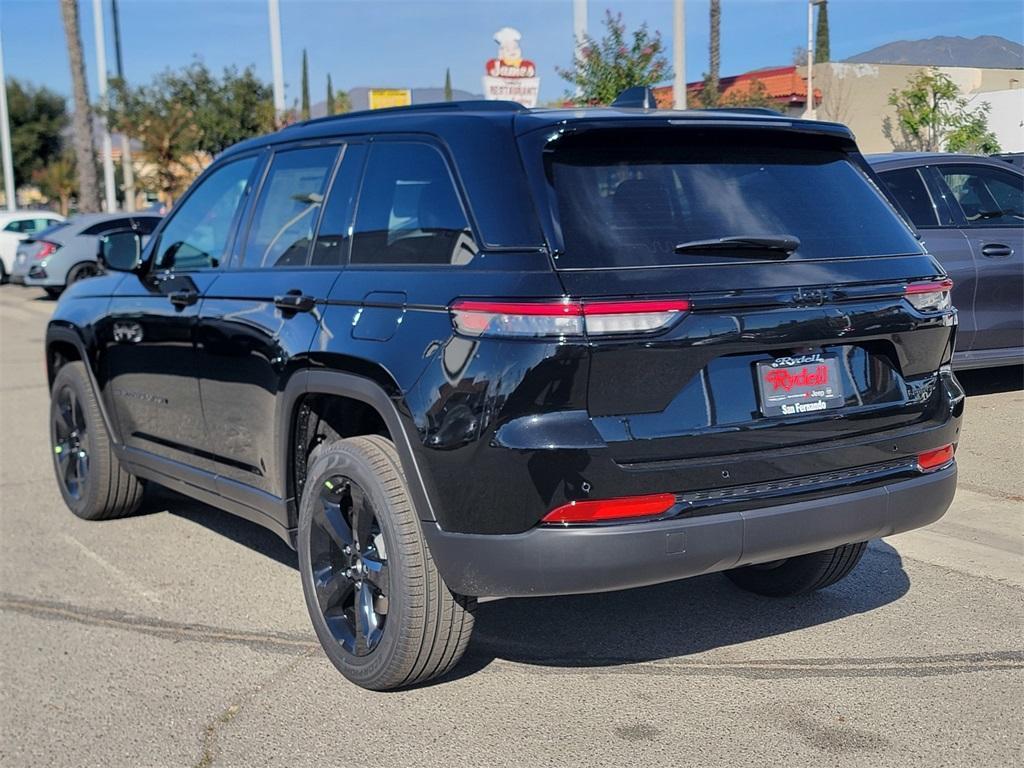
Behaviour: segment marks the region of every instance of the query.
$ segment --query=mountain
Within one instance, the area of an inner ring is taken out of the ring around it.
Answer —
[[[1024,46],[1000,36],[985,35],[973,38],[954,36],[939,36],[922,40],[892,42],[848,58],[846,62],[861,63],[949,66],[1016,69],[1024,68]]]

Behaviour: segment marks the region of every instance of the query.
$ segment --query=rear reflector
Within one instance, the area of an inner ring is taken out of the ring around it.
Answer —
[[[954,447],[950,444],[938,449],[922,453],[918,455],[918,469],[923,472],[933,471],[942,467],[950,463],[954,457]]]
[[[656,516],[668,511],[677,501],[672,493],[601,500],[574,501],[554,509],[541,520],[545,523],[589,523],[622,519]]]
[[[462,334],[474,336],[536,337],[581,337],[585,335],[642,334],[664,330],[685,314],[691,305],[685,300],[586,301],[563,299],[554,301],[523,302],[460,300],[454,302],[450,309],[454,326]]]
[[[943,311],[952,308],[951,298],[952,280],[947,279],[940,281],[935,281],[911,283],[905,287],[905,295],[909,302],[917,309],[921,311]]]

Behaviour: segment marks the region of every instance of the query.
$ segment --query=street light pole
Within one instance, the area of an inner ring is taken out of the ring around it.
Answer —
[[[269,26],[271,49],[274,105],[277,118],[281,119],[285,111],[285,104],[280,19],[279,0],[268,0]]]
[[[673,108],[679,110],[685,110],[687,106],[687,99],[685,69],[685,23],[684,0],[674,0],[673,53],[674,80],[673,85]]]
[[[815,6],[822,4],[826,0],[808,0],[807,17],[807,95],[803,117],[807,119],[816,119],[816,112],[814,100],[813,79],[814,53],[814,38],[813,11]]]
[[[6,82],[3,65],[2,28],[0,28],[0,139],[3,167],[4,187],[6,207],[12,211],[16,209],[16,192],[13,171],[13,164],[8,110]]]
[[[98,86],[101,113],[100,120],[106,206],[108,212],[113,212],[117,210],[117,201],[114,169],[112,155],[112,142],[106,119],[108,78],[106,64],[105,37],[102,0],[93,0],[93,16],[97,66]]]
[[[585,43],[585,37],[588,32],[588,0],[573,0],[574,53],[576,64],[581,60],[581,53]],[[577,85],[576,92],[576,97],[582,96],[582,88]]]
[[[130,144],[132,139],[122,130],[121,135],[121,160],[125,193],[125,211],[132,212],[136,211],[135,199],[136,189],[135,191],[134,171]],[[120,28],[118,6],[118,0],[111,0],[112,19],[115,48],[115,60],[117,76],[121,83],[125,82],[120,34]]]

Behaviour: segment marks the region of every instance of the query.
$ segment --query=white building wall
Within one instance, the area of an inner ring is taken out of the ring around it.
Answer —
[[[968,100],[971,108],[975,108],[984,103],[988,103],[990,107],[988,123],[1004,152],[1024,152],[1024,89],[1020,88],[973,94]]]

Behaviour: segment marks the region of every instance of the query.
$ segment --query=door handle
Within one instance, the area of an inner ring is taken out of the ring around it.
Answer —
[[[1006,245],[997,243],[991,243],[983,246],[981,250],[983,256],[991,258],[1001,258],[1011,256],[1013,253],[1013,249]]]
[[[310,312],[316,307],[316,300],[312,297],[303,294],[297,290],[292,290],[284,295],[274,297],[274,305],[283,311],[292,313],[301,312]]]
[[[177,307],[185,307],[194,305],[198,301],[199,293],[191,290],[169,292],[168,297],[171,303]]]

